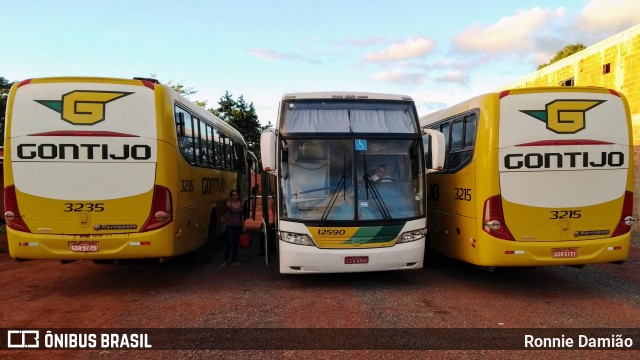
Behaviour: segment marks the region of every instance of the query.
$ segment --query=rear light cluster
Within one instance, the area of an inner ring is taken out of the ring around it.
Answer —
[[[623,235],[631,230],[631,226],[635,220],[634,220],[632,216],[633,210],[633,192],[627,191],[625,193],[623,205],[619,222],[617,226],[612,235],[612,237]]]
[[[155,185],[150,213],[148,218],[140,232],[144,232],[158,229],[166,225],[172,221],[172,208],[171,193],[167,188],[157,185]]]
[[[486,200],[484,204],[483,217],[483,230],[489,234],[495,237],[506,240],[515,240],[509,230],[505,222],[502,204],[502,200],[500,195],[496,195]],[[633,212],[633,192],[626,191],[619,222],[611,237],[623,235],[631,230],[631,226],[635,220],[632,216]]]
[[[24,221],[20,213],[18,206],[15,188],[15,186],[11,185],[4,188],[5,213],[4,214],[6,225],[11,229],[18,231],[26,232],[30,233],[30,230]]]
[[[154,230],[163,227],[172,221],[172,204],[170,191],[164,187],[155,185],[151,209],[149,216],[141,230],[143,232]],[[4,188],[5,211],[4,215],[7,226],[11,229],[24,232],[31,232],[24,221],[19,210],[16,195],[15,186],[11,185]]]
[[[484,204],[483,217],[483,230],[489,234],[495,237],[506,240],[515,240],[507,227],[504,216],[502,205],[502,200],[500,195],[496,195],[486,200]]]

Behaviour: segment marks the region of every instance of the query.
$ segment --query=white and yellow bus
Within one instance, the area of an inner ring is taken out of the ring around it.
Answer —
[[[264,131],[261,137],[261,155],[264,170],[275,176],[275,211],[273,224],[264,223],[265,237],[269,238],[271,224],[277,238],[280,272],[292,274],[342,272],[356,272],[417,269],[423,266],[426,227],[425,208],[423,150],[417,115],[413,100],[407,96],[369,93],[324,92],[285,94],[281,100],[277,128]],[[383,167],[384,176],[375,172]]]
[[[9,250],[11,257],[20,259],[101,260],[143,258],[166,258],[192,252],[202,261],[210,260],[215,238],[224,230],[221,220],[223,206],[231,189],[237,189],[243,194],[249,194],[246,144],[241,135],[226,123],[153,79],[124,79],[81,77],[59,77],[26,80],[15,84],[9,92],[5,132],[4,191]]]
[[[632,158],[632,135],[629,107],[623,95],[609,89],[589,87],[549,87],[516,89],[482,95],[435,113],[420,118],[421,128],[440,131],[445,135],[446,151],[445,166],[440,171],[427,174],[429,248],[448,257],[482,266],[495,267],[554,265],[579,265],[623,261],[628,257],[632,222],[633,185]],[[430,138],[426,134],[423,138],[427,150]]]

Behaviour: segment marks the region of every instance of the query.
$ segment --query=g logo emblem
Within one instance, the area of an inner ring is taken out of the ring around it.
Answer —
[[[133,93],[129,92],[119,92],[99,91],[77,90],[63,95],[61,100],[35,100],[39,103],[61,114],[61,119],[75,125],[93,125],[105,120],[106,104],[110,102]]]
[[[521,112],[533,117],[546,123],[548,129],[556,133],[576,133],[584,129],[586,125],[585,120],[585,112],[606,101],[604,100],[556,100],[545,105],[546,110],[520,110]]]

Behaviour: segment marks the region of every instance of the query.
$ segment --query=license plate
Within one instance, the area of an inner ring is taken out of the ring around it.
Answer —
[[[367,264],[369,261],[369,257],[367,256],[347,256],[349,257],[345,257],[344,262],[346,264]]]
[[[90,241],[85,242],[69,242],[69,249],[74,252],[98,252],[99,250],[99,246],[97,241]]]
[[[576,248],[556,248],[552,249],[552,257],[555,258],[575,258],[577,257],[578,249]]]

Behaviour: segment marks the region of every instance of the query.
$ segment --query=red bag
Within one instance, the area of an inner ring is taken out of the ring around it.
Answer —
[[[242,249],[246,249],[250,247],[251,245],[251,240],[248,233],[245,232],[240,235],[240,241],[239,239],[240,246]]]

